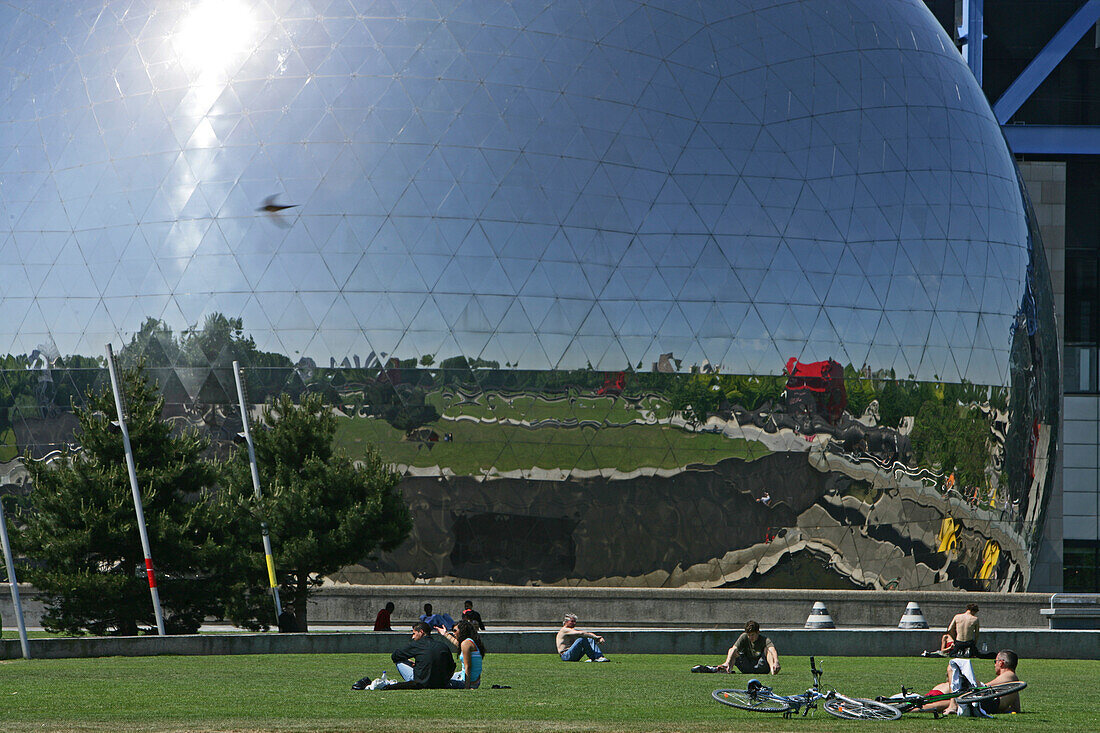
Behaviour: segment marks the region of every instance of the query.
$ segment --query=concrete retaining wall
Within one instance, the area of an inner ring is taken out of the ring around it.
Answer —
[[[918,603],[930,627],[942,629],[969,601],[978,603],[983,628],[1046,628],[1048,624],[1040,609],[1050,606],[1048,594],[995,594],[991,593],[780,590],[610,588],[421,585],[401,586],[336,585],[321,588],[310,603],[309,622],[313,625],[372,625],[377,611],[391,600],[397,605],[393,623],[406,626],[421,614],[424,602],[432,602],[435,611],[458,617],[465,600],[471,600],[489,626],[551,627],[559,625],[564,612],[578,613],[582,624],[599,627],[708,628],[738,628],[751,618],[770,628],[802,628],[815,601],[824,602],[836,625],[843,628],[895,628],[910,601]],[[28,626],[40,626],[42,608],[37,590],[29,586],[20,586]],[[5,626],[12,628],[15,624],[9,593],[0,593],[0,610]]]
[[[737,628],[752,618],[771,628],[803,626],[815,601],[824,602],[837,627],[854,628],[896,627],[909,602],[917,602],[930,626],[941,629],[970,602],[978,603],[983,628],[1044,628],[1048,623],[1038,610],[1049,605],[1048,594],[1001,594],[922,591],[916,592],[781,590],[603,588],[427,585],[399,586],[348,585],[323,587],[309,607],[310,624],[369,624],[387,600],[396,603],[394,623],[409,624],[422,612],[423,603],[432,602],[435,611],[458,617],[464,600],[472,600],[488,626],[558,626],[565,611],[579,614],[582,626],[617,626],[715,628]]]
[[[115,656],[268,654],[387,654],[410,639],[406,632],[370,632],[364,633],[254,634],[31,639],[30,653],[36,659]],[[938,633],[890,629],[842,630],[765,629],[784,656],[915,656],[920,650],[938,645]],[[668,653],[700,655],[700,662],[718,663],[738,633],[738,629],[683,630],[621,630],[601,631],[607,640],[604,648],[608,655]],[[980,636],[992,649],[1012,648],[1024,658],[1100,659],[1100,631],[986,630]],[[485,641],[490,652],[553,654],[554,631],[528,631],[486,632]],[[16,659],[22,657],[18,639],[5,638],[0,644],[0,659]],[[919,664],[943,664],[942,660],[914,660]]]

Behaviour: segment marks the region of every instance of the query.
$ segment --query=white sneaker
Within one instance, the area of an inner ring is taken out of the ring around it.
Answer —
[[[590,661],[599,662],[609,662],[609,659],[603,656],[600,657]]]

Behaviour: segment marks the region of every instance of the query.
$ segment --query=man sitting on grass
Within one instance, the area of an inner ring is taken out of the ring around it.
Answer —
[[[371,685],[371,678],[363,678],[353,685],[353,689],[362,690],[367,688],[381,690],[426,689],[442,689],[447,687],[456,667],[454,659],[448,646],[431,636],[431,627],[421,621],[412,624],[412,643],[393,652],[391,657],[404,681],[381,686]]]
[[[1019,681],[1016,671],[1018,656],[1014,651],[1006,649],[998,652],[994,660],[994,667],[995,677],[986,684],[993,685]],[[1007,695],[982,701],[979,705],[984,712],[989,714],[1004,713],[1019,713],[1021,709],[1019,692],[1014,692]],[[958,706],[953,698],[946,711],[949,714],[956,712]]]
[[[1019,659],[1014,651],[1005,649],[997,653],[994,662],[995,677],[987,684],[993,685],[1009,682],[1020,681],[1015,671]],[[1020,697],[1018,692],[983,701],[980,705],[981,709],[988,714],[1020,712]],[[932,712],[936,714],[956,714],[959,708],[954,698],[927,703],[915,711],[922,712]],[[946,694],[952,692],[952,662],[948,662],[946,680],[932,688],[926,695]]]
[[[576,628],[577,616],[568,612],[564,617],[563,625],[556,635],[556,649],[562,660],[567,662],[578,661],[586,654],[591,662],[605,662],[609,661],[603,654],[599,645],[604,643],[604,638],[592,632],[584,631]]]
[[[757,621],[751,620],[745,624],[745,630],[730,648],[723,664],[717,666],[716,671],[732,673],[735,669],[745,673],[763,673],[778,674],[781,668],[776,648],[769,638],[760,634],[760,629]]]

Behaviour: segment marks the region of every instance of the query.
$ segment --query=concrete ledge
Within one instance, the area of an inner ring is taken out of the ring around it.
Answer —
[[[1014,593],[966,593],[955,591],[903,591],[735,589],[573,587],[421,585],[334,585],[322,586],[310,600],[308,621],[312,625],[372,625],[377,612],[388,601],[395,602],[394,625],[405,627],[420,616],[424,602],[432,602],[436,611],[458,617],[465,600],[471,600],[489,626],[557,628],[565,611],[579,614],[582,627],[718,628],[741,628],[748,619],[755,619],[768,628],[802,628],[814,603],[823,601],[838,628],[896,628],[909,602],[917,602],[930,627],[943,629],[970,601],[979,603],[982,628],[1047,628],[1047,619],[1039,610],[1049,606],[1050,594]],[[29,626],[39,626],[43,610],[38,591],[28,585],[20,585],[26,619]],[[0,593],[0,613],[9,626],[14,617],[8,593]]]
[[[30,639],[30,654],[36,659],[118,656],[268,654],[387,654],[409,640],[408,632],[285,634],[272,633],[248,634]],[[783,655],[831,657],[864,656],[916,656],[920,650],[939,647],[939,631],[883,629],[838,630],[765,629]],[[604,631],[607,654],[688,654],[711,658],[722,656],[740,632],[740,628],[696,630],[645,630],[629,629]],[[991,649],[1012,648],[1023,658],[1100,659],[1100,631],[1053,631],[1045,629],[983,630],[979,639]],[[486,631],[485,639],[489,652],[554,654],[554,631]],[[0,659],[17,659],[22,656],[18,639],[0,640]],[[930,665],[944,660],[927,660]]]
[[[1075,609],[1061,609],[1041,609],[1040,613],[1047,619],[1049,628],[1058,630],[1073,629],[1100,629],[1100,614],[1096,611],[1090,611]]]
[[[668,628],[738,628],[751,618],[770,628],[802,628],[815,602],[824,602],[837,626],[847,628],[896,628],[909,602],[917,602],[931,627],[943,629],[970,602],[979,603],[982,628],[1046,628],[1047,622],[1040,609],[1049,605],[1050,594],[1018,593],[967,593],[956,591],[902,591],[650,588],[418,585],[404,586],[337,585],[323,586],[311,599],[309,614],[310,624],[371,624],[378,610],[389,600],[397,604],[393,623],[406,625],[418,617],[425,602],[431,602],[438,613],[446,612],[457,618],[464,600],[471,600],[488,625],[548,627],[560,625],[563,612],[570,611],[581,616],[580,627],[605,628],[617,626]]]

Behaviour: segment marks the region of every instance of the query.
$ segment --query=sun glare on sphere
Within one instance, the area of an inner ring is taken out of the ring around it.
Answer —
[[[200,0],[182,21],[175,36],[174,44],[181,63],[187,67],[206,76],[228,75],[232,72],[231,65],[242,58],[249,48],[256,28],[256,22],[246,5],[238,0]]]

